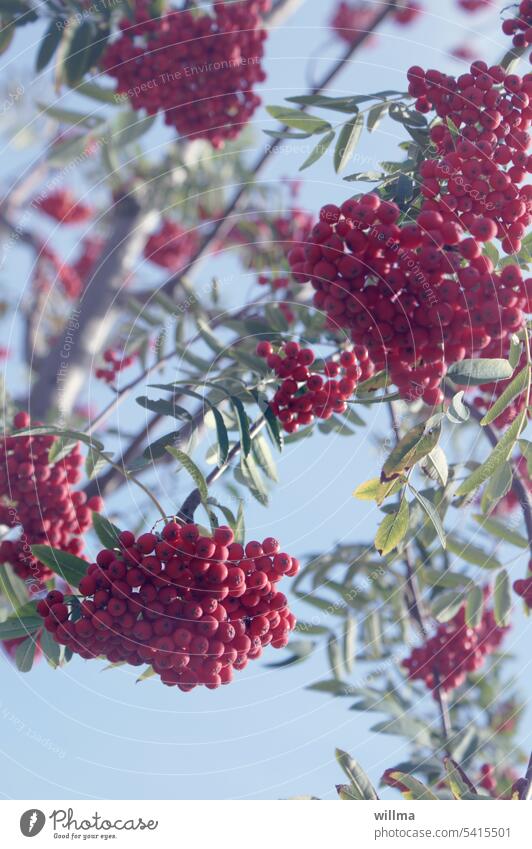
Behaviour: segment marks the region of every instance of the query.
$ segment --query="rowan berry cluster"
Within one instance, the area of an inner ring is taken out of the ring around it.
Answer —
[[[461,60],[470,62],[476,58],[476,54],[474,50],[466,43],[461,43],[450,49],[449,53],[453,58]]]
[[[269,286],[273,291],[277,291],[285,289],[290,285],[290,279],[288,276],[273,274],[263,274],[258,275],[257,281],[260,286]]]
[[[214,3],[211,13],[201,13],[199,7],[189,10],[172,10],[160,17],[152,18],[147,0],[135,3],[134,24],[127,17],[120,22],[121,36],[107,48],[102,60],[102,68],[117,80],[117,92],[126,95],[135,110],[145,109],[148,114],[164,112],[166,124],[174,127],[180,135],[189,139],[206,138],[216,148],[220,148],[226,140],[236,138],[261,102],[253,91],[254,85],[266,79],[261,64],[266,31],[261,27],[261,14],[269,10],[269,0],[246,0],[236,3]]]
[[[477,12],[492,6],[492,0],[458,0],[458,6],[462,9],[467,12]]]
[[[0,523],[10,528],[20,528],[21,533],[18,540],[4,540],[0,545],[0,562],[11,564],[16,574],[23,580],[39,582],[51,577],[52,572],[32,555],[30,545],[46,544],[78,556],[83,552],[82,534],[92,526],[92,511],[102,510],[103,500],[96,496],[88,500],[82,491],[73,491],[72,486],[80,481],[83,458],[78,444],[53,464],[48,461],[49,450],[57,442],[57,437],[49,435],[31,436],[11,435],[0,440],[1,463],[0,470]],[[30,424],[28,413],[18,412],[13,419],[14,429],[27,428]]]
[[[330,27],[341,40],[349,44],[356,42],[360,37],[370,29],[374,22],[377,14],[375,4],[364,0],[357,0],[353,2],[341,1],[336,8],[330,20]],[[394,9],[391,16],[393,21],[401,26],[409,25],[423,13],[423,6],[415,0],[405,0],[399,6]],[[365,45],[375,44],[377,40],[374,35],[370,35],[365,41]]]
[[[530,576],[524,579],[519,579],[514,582],[513,588],[517,595],[522,598],[529,609],[532,609],[532,560],[530,560],[528,566],[528,571]]]
[[[41,212],[54,219],[62,224],[79,224],[85,222],[92,216],[93,212],[91,207],[75,199],[74,195],[68,189],[58,189],[51,192],[34,202],[34,206]]]
[[[249,661],[259,658],[267,645],[284,648],[295,625],[295,618],[288,608],[286,596],[277,590],[277,584],[284,577],[297,575],[299,562],[280,550],[279,543],[273,538],[249,542],[244,546],[234,542],[234,535],[228,527],[217,527],[212,537],[202,536],[197,526],[169,521],[159,533],[144,533],[137,537],[129,530],[119,533],[117,549],[103,549],[80,582],[79,589],[84,598],[77,615],[61,593],[51,592],[37,606],[46,628],[56,640],[84,658],[106,657],[111,662],[125,662],[135,666],[149,662],[164,684],[188,691],[199,685],[214,689],[231,681],[234,671],[243,669]]]
[[[474,61],[470,67],[470,71],[456,78],[433,69],[426,71],[416,65],[408,70],[409,93],[416,98],[415,107],[421,113],[435,112],[443,121],[430,129],[430,137],[437,151],[435,158],[425,160],[420,166],[421,192],[427,200],[422,209],[439,212],[445,217],[451,215],[474,237],[483,241],[499,238],[504,252],[509,253],[520,252],[523,237],[532,220],[532,186],[520,186],[532,170],[532,159],[527,152],[530,141],[532,74],[520,77],[497,65],[489,67],[484,61]]]
[[[357,1],[358,2],[346,2],[343,0],[338,5],[333,14],[330,20],[330,27],[339,38],[348,44],[356,42],[360,36],[370,28],[375,18],[375,12],[370,3]],[[366,45],[375,44],[377,40],[373,34],[366,39]]]
[[[94,237],[88,237],[82,241],[82,251],[78,258],[72,265],[62,261],[55,251],[46,245],[42,246],[34,269],[33,284],[36,293],[41,292],[49,292],[53,287],[55,279],[59,282],[68,300],[75,300],[80,296],[92,271],[102,252],[103,244],[101,239]]]
[[[393,17],[394,22],[402,26],[408,25],[417,19],[423,13],[423,6],[415,0],[406,0],[394,10]]]
[[[465,608],[461,608],[451,620],[438,626],[436,633],[422,646],[414,649],[411,655],[401,663],[408,671],[409,678],[413,680],[423,680],[428,688],[435,691],[438,686],[446,692],[459,687],[466,679],[468,673],[479,670],[487,657],[499,647],[508,629],[497,626],[493,611],[485,608],[479,626],[474,628],[467,625],[465,617]]]
[[[479,784],[482,788],[487,790],[491,795],[497,790],[497,782],[495,774],[495,769],[493,765],[485,762],[480,769],[480,779]]]
[[[315,361],[315,355],[311,348],[303,348],[295,341],[285,342],[276,353],[269,341],[258,342],[256,353],[266,360],[268,365],[282,381],[269,406],[287,433],[295,433],[301,425],[311,425],[316,418],[329,419],[334,413],[341,414],[347,410],[347,401],[353,394],[360,379],[365,379],[373,375],[373,366],[368,357],[366,349],[362,346],[354,351],[343,351],[340,355],[338,361],[330,360],[322,365],[323,375],[309,369]]]
[[[111,385],[116,379],[117,375],[130,366],[135,362],[138,356],[136,352],[129,355],[122,355],[111,348],[104,351],[103,358],[107,366],[106,368],[97,368],[95,374],[97,379],[100,379]]]
[[[183,269],[194,254],[198,246],[198,237],[195,230],[186,230],[175,222],[165,218],[161,224],[158,230],[149,237],[144,248],[144,255],[146,259],[159,266],[173,272]]]
[[[513,18],[508,18],[502,22],[502,31],[507,35],[511,35],[513,44],[516,48],[521,49],[525,48],[532,43],[532,0],[521,0],[518,7],[517,16]],[[532,62],[532,55],[530,59]]]
[[[81,242],[81,252],[72,267],[79,278],[80,282],[81,290],[83,289],[102,254],[104,243],[102,238],[95,236],[88,236]]]
[[[366,347],[376,369],[386,368],[404,399],[421,398],[431,406],[444,401],[440,384],[449,364],[482,352],[491,341],[506,338],[523,326],[527,286],[518,267],[510,264],[495,274],[491,260],[482,254],[482,240],[490,235],[476,228],[477,238],[463,238],[463,231],[451,213],[424,209],[414,223],[399,224],[400,211],[397,205],[370,194],[344,202],[340,207],[330,204],[324,206],[306,245],[294,248],[288,256],[294,278],[301,283],[310,281],[315,290],[314,305],[326,313],[331,328],[349,328],[353,342]]]

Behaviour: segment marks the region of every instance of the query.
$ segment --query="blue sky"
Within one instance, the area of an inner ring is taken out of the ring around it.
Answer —
[[[407,756],[407,748],[399,738],[377,736],[368,729],[379,718],[348,711],[349,702],[306,691],[305,686],[326,675],[326,659],[318,652],[309,662],[278,672],[255,662],[237,676],[232,686],[213,692],[201,688],[187,695],[149,681],[135,686],[135,670],[119,669],[102,673],[104,663],[74,659],[65,670],[54,672],[43,662],[29,675],[20,675],[9,663],[0,658],[0,708],[1,748],[5,761],[0,789],[4,798],[278,798],[306,792],[332,798],[340,773],[334,761],[335,745],[351,751],[376,780],[383,770]],[[291,447],[279,460],[280,481],[267,511],[248,501],[246,512],[248,538],[276,535],[285,549],[298,556],[328,548],[336,542],[368,538],[377,521],[374,510],[350,496],[356,484],[375,475],[380,460],[373,438],[388,429],[375,407],[366,416],[368,426],[351,439],[319,436]],[[457,10],[453,0],[428,0],[426,15],[409,30],[387,25],[374,48],[368,48],[346,67],[330,93],[339,95],[405,88],[404,73],[411,63],[460,71],[461,64],[449,58],[447,49],[466,41],[484,57],[494,61],[505,48],[494,11],[468,18]],[[314,54],[312,74],[316,78],[339,53],[337,44],[331,42],[325,22],[334,3],[307,0],[291,22],[272,34],[267,44],[267,81],[262,88],[264,103],[282,104],[283,98],[305,91],[307,57]],[[330,158],[326,157],[304,174],[301,203],[316,212],[323,203],[343,200],[351,190],[334,174]],[[363,136],[351,170],[371,170],[379,160],[393,158],[401,129],[396,123],[386,121],[372,137]],[[38,24],[19,32],[9,52],[2,57],[3,77],[12,81],[28,64],[27,47],[41,34]],[[285,149],[271,164],[264,177],[267,182],[293,176],[307,154],[302,146]],[[14,293],[27,269],[21,254],[13,251],[1,279]],[[242,273],[233,285],[239,289],[225,294],[228,304],[246,296],[251,283]],[[146,509],[135,493],[124,488],[120,497],[134,516]],[[265,143],[260,131],[274,124],[262,110],[255,119],[257,151]],[[518,665],[527,657],[522,637],[527,624],[519,617],[520,643],[508,647],[516,650]],[[21,153],[4,164],[6,182],[28,155]],[[207,272],[231,276],[231,260],[224,260],[215,269],[206,265]],[[3,323],[15,349],[20,343],[17,328]],[[94,400],[99,407],[110,397],[99,392]],[[123,425],[131,414],[129,407],[116,422]],[[514,565],[516,577],[525,571],[523,561]],[[354,682],[363,678],[364,669],[354,672]],[[431,698],[427,695],[426,710],[434,710]],[[12,382],[17,382],[18,369],[13,365]],[[161,133],[155,136],[156,144],[167,137]],[[267,660],[279,659],[272,650]],[[527,744],[525,727],[521,743]]]

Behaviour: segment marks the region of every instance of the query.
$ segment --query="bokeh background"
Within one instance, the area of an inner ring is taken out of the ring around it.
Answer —
[[[334,760],[335,745],[352,752],[376,782],[383,771],[406,757],[408,747],[400,738],[373,733],[370,728],[380,717],[349,711],[350,699],[337,699],[305,689],[312,682],[328,676],[326,659],[319,650],[306,662],[278,670],[265,665],[280,658],[274,651],[236,676],[233,685],[211,693],[202,687],[186,695],[151,681],[135,684],[135,670],[120,668],[104,672],[104,662],[86,662],[76,657],[65,669],[54,671],[43,661],[25,676],[0,654],[1,797],[6,798],[45,799],[93,798],[268,799],[309,793],[331,799],[342,776]],[[376,509],[351,497],[355,485],[375,475],[383,456],[380,441],[390,437],[388,423],[375,406],[363,411],[367,426],[350,439],[331,434],[290,446],[278,460],[280,479],[267,510],[249,499],[246,504],[247,538],[278,537],[284,549],[299,557],[326,550],[337,542],[370,539],[379,518]],[[336,96],[406,88],[405,72],[412,63],[457,73],[467,66],[449,54],[457,45],[466,45],[491,64],[506,51],[498,14],[505,3],[496,3],[474,16],[463,14],[454,0],[426,0],[424,16],[405,30],[389,23],[382,27],[374,46],[364,48],[345,68],[329,93]],[[267,80],[262,89],[263,104],[281,104],[285,97],[303,93],[338,57],[343,47],[332,38],[327,23],[335,4],[329,0],[306,0],[288,22],[269,34],[266,53]],[[18,30],[10,50],[0,58],[5,95],[21,79],[25,95],[2,113],[1,194],[35,161],[35,146],[25,147],[24,128],[12,124],[12,109],[27,116],[29,129],[34,101],[55,100],[50,74],[32,75],[34,54],[43,30],[39,22]],[[334,174],[330,154],[302,175],[299,205],[316,213],[324,202],[339,202],[357,189]],[[255,292],[254,275],[247,275],[229,250],[207,261],[196,279],[208,281],[215,274],[221,280],[223,304],[229,307],[243,303]],[[373,170],[381,160],[394,158],[403,128],[385,120],[376,133],[363,136],[348,172]],[[15,315],[1,319],[0,342],[12,352],[3,366],[5,380],[15,393],[24,382],[21,330]],[[521,613],[505,647],[515,654],[514,666],[523,695],[531,699],[529,626]],[[260,179],[268,183],[299,177],[298,168],[309,153],[305,142],[284,144]],[[11,300],[22,294],[31,268],[24,249],[15,246],[4,258],[0,283]],[[133,527],[143,518],[150,525],[156,518],[137,492],[125,487],[106,504],[107,514],[128,514]],[[251,162],[267,141],[261,130],[276,125],[263,109],[255,115],[247,156]],[[154,484],[164,491],[165,504],[178,505],[188,483],[164,472]],[[119,433],[143,421],[139,407],[123,406],[113,423]],[[98,411],[110,400],[107,391],[91,380],[81,401]],[[143,141],[149,151],[163,150],[173,137],[158,124]],[[520,743],[530,750],[532,731],[529,711],[522,722]],[[363,683],[368,670],[363,663],[354,669],[352,684]],[[436,707],[428,694],[422,708],[437,723]],[[523,558],[511,562],[512,578],[524,573]],[[60,99],[60,106],[76,104],[74,94]],[[98,543],[90,538],[87,553],[96,552]],[[67,180],[75,187],[78,177],[71,171]],[[295,605],[303,619],[310,613]]]

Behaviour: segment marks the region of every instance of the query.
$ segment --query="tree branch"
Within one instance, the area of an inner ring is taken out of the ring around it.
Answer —
[[[61,336],[41,362],[39,378],[31,390],[29,410],[33,418],[45,419],[50,410],[58,411],[60,420],[69,415],[95,356],[100,353],[114,324],[116,316],[115,299],[144,242],[155,213],[143,211],[141,201],[132,195],[125,195],[116,202],[113,226],[97,268],[86,285],[77,308],[71,312],[72,321],[68,321]]]

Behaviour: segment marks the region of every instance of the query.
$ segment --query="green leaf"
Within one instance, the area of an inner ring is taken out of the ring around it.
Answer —
[[[446,757],[444,763],[450,788],[455,799],[459,800],[471,794],[478,795],[475,787],[459,764],[450,758]]]
[[[339,642],[335,636],[331,635],[327,641],[327,654],[328,656],[329,668],[333,677],[343,681],[344,674],[344,670],[342,653]]]
[[[149,460],[157,459],[163,456],[168,448],[173,446],[171,445],[181,437],[181,431],[177,430],[169,433],[149,444],[143,451],[143,457]]]
[[[332,130],[320,139],[310,154],[300,167],[298,171],[302,171],[311,166],[323,156],[330,146],[335,137],[335,132]]]
[[[43,618],[37,615],[26,615],[20,616],[15,614],[0,624],[0,641],[25,637],[38,631],[43,625]]]
[[[202,473],[198,467],[190,458],[186,453],[172,446],[166,446],[166,451],[177,460],[186,470],[192,478],[200,494],[202,501],[207,502],[209,495],[208,490],[208,486]]]
[[[69,429],[65,429],[54,426],[44,426],[32,426],[14,431],[11,436],[30,436],[53,435],[62,438],[70,438],[75,441],[80,441],[88,445],[103,451],[104,445],[98,440],[82,432]]]
[[[136,141],[144,135],[154,125],[156,115],[148,115],[140,118],[137,112],[132,110],[125,113],[121,113],[115,122],[113,122],[112,133],[112,144],[114,148],[123,147]]]
[[[119,542],[118,537],[121,532],[119,528],[99,513],[93,512],[93,528],[99,540],[106,549],[113,549],[119,546]]]
[[[53,638],[50,632],[43,628],[39,641],[41,649],[48,662],[53,668],[57,668],[60,663],[60,646]]]
[[[385,499],[399,491],[404,484],[404,478],[399,478],[390,482],[383,483],[377,478],[373,478],[359,485],[353,493],[354,497],[360,500],[376,501],[378,505],[382,504]]]
[[[372,726],[371,731],[393,735],[402,736],[414,741],[420,745],[431,746],[431,736],[429,727],[425,722],[405,713],[401,715],[390,719],[387,719]]]
[[[240,499],[237,514],[235,527],[234,529],[235,541],[242,544],[245,538],[245,529],[244,506],[244,501]]]
[[[491,423],[502,413],[515,398],[525,391],[530,379],[530,366],[526,365],[515,377],[484,416],[480,423],[483,426]]]
[[[330,693],[335,696],[345,696],[350,695],[350,689],[349,685],[335,679],[331,679],[318,682],[307,686],[306,689],[317,692],[321,692]]]
[[[464,542],[455,536],[448,536],[447,541],[448,550],[467,562],[482,568],[491,569],[495,569],[500,568],[501,564],[495,556],[487,552],[481,548],[472,544]]]
[[[278,482],[279,478],[276,466],[271,453],[269,445],[260,432],[253,441],[252,449],[254,457],[262,471],[274,482]]]
[[[421,782],[412,776],[399,771],[395,771],[390,774],[392,779],[400,782],[407,787],[411,798],[415,800],[437,800],[437,796],[433,794],[429,788]]]
[[[517,440],[525,423],[527,414],[525,409],[517,417],[502,437],[498,444],[493,450],[487,460],[483,463],[461,484],[456,493],[457,497],[468,495],[476,490],[481,484],[492,476],[498,467],[510,457]]]
[[[527,539],[514,531],[502,522],[496,519],[488,518],[482,515],[477,514],[472,517],[483,529],[497,537],[519,548],[525,549],[529,547]]]
[[[37,106],[42,113],[60,122],[69,124],[77,128],[84,127],[90,129],[103,123],[104,119],[98,116],[92,114],[80,113],[73,110],[62,109],[55,106],[37,102]]]
[[[511,593],[511,587],[509,577],[506,570],[501,570],[497,575],[495,579],[494,598],[494,614],[496,622],[499,627],[507,627],[510,623],[510,615],[512,606]]]
[[[229,437],[226,425],[222,414],[216,407],[212,406],[211,411],[215,420],[217,433],[218,449],[218,461],[219,465],[225,465],[229,451]]]
[[[334,165],[336,173],[341,173],[345,168],[349,162],[360,138],[364,124],[364,115],[358,114],[348,121],[343,127],[338,137],[334,154]]]
[[[318,108],[331,110],[349,114],[359,111],[359,103],[375,99],[376,96],[351,96],[335,98],[323,95],[304,95],[302,96],[292,97],[286,98],[287,102],[295,103],[304,106],[314,106]]]
[[[156,674],[152,666],[148,666],[138,678],[136,679],[135,683],[141,683],[146,680],[152,677]]]
[[[61,168],[79,158],[86,156],[86,152],[92,143],[101,141],[101,136],[95,133],[89,133],[66,138],[53,144],[47,157],[47,162],[52,166]]]
[[[247,458],[241,455],[240,468],[241,480],[249,489],[258,502],[264,506],[268,506],[268,493],[261,476],[260,472],[252,455],[249,455]],[[235,478],[239,480],[238,468],[235,472]]]
[[[521,452],[527,463],[527,468],[529,477],[532,477],[532,443],[525,439],[519,439],[519,448]]]
[[[239,428],[241,449],[243,456],[247,458],[251,450],[251,444],[250,425],[248,417],[245,411],[244,406],[241,400],[235,396],[231,396],[231,401],[236,414]]]
[[[89,565],[86,561],[67,552],[43,545],[31,545],[32,554],[54,572],[59,575],[69,584],[76,587],[79,587],[79,582],[86,574]]]
[[[409,488],[412,492],[433,526],[439,538],[442,548],[445,549],[447,544],[446,541],[446,537],[440,517],[436,509],[429,499],[426,498],[410,484],[408,484]]]
[[[65,19],[57,18],[51,21],[41,41],[36,59],[36,71],[40,72],[48,65],[57,49],[65,33]]]
[[[85,472],[88,479],[90,480],[97,476],[107,465],[113,461],[112,454],[89,448],[85,463]]]
[[[447,371],[447,377],[451,379],[456,384],[469,386],[506,380],[512,376],[513,370],[508,360],[494,358],[492,359],[477,359],[463,360],[450,365]]]
[[[268,113],[289,128],[299,130],[311,134],[326,132],[332,129],[330,123],[315,116],[309,115],[299,110],[291,109],[285,107],[269,106],[266,109]]]
[[[397,547],[399,543],[404,537],[408,529],[409,515],[409,511],[408,504],[404,496],[398,510],[390,515],[385,516],[378,529],[375,539],[375,546],[380,555],[385,555]]]
[[[344,656],[344,664],[347,672],[350,673],[353,669],[356,653],[357,627],[356,620],[351,615],[347,615],[345,623],[344,642],[343,650]]]
[[[468,421],[470,417],[470,411],[463,402],[464,393],[463,389],[454,395],[446,412],[448,419],[452,422],[458,424],[464,423]]]
[[[389,110],[389,103],[379,103],[373,107],[368,113],[367,118],[367,128],[369,134],[375,131]]]
[[[446,622],[454,618],[465,602],[463,592],[444,592],[439,595],[432,601],[431,606],[432,614],[439,622]]]
[[[512,486],[513,482],[513,471],[510,462],[504,462],[494,473],[488,482],[482,494],[481,503],[481,508],[483,513],[487,514],[491,513],[502,498],[508,493]]]
[[[17,610],[27,602],[28,592],[25,584],[14,572],[12,568],[9,564],[0,565],[0,594],[3,594],[12,606],[13,610]]]
[[[15,662],[17,669],[21,672],[25,673],[31,670],[35,658],[36,646],[35,638],[30,636],[17,646],[15,654]]]
[[[421,423],[406,433],[388,457],[382,469],[381,478],[383,482],[396,477],[401,473],[409,469],[431,452],[438,443],[441,432],[441,426],[427,427],[428,423]]]
[[[65,76],[68,84],[73,87],[81,80],[90,67],[91,49],[97,33],[93,21],[89,18],[84,18],[74,32],[64,64]]]
[[[336,758],[340,766],[350,782],[350,788],[353,794],[353,797],[359,800],[378,800],[378,795],[370,780],[357,761],[352,758],[349,754],[340,749],[336,749]]]
[[[423,469],[430,478],[439,482],[444,488],[448,480],[448,463],[443,449],[438,445],[426,456],[422,462]]]
[[[200,316],[196,316],[196,323],[200,336],[206,344],[217,356],[224,352],[225,348],[219,341],[216,336],[212,331],[207,321],[206,321]]]
[[[482,588],[475,586],[468,592],[466,599],[465,616],[466,624],[473,629],[480,625],[482,618],[484,603]]]
[[[79,83],[76,87],[76,93],[81,94],[92,99],[103,103],[117,105],[117,95],[115,90],[103,88],[91,81]]]
[[[66,438],[59,437],[50,447],[48,453],[48,461],[50,464],[54,464],[69,455],[74,447],[77,443],[77,440]]]

